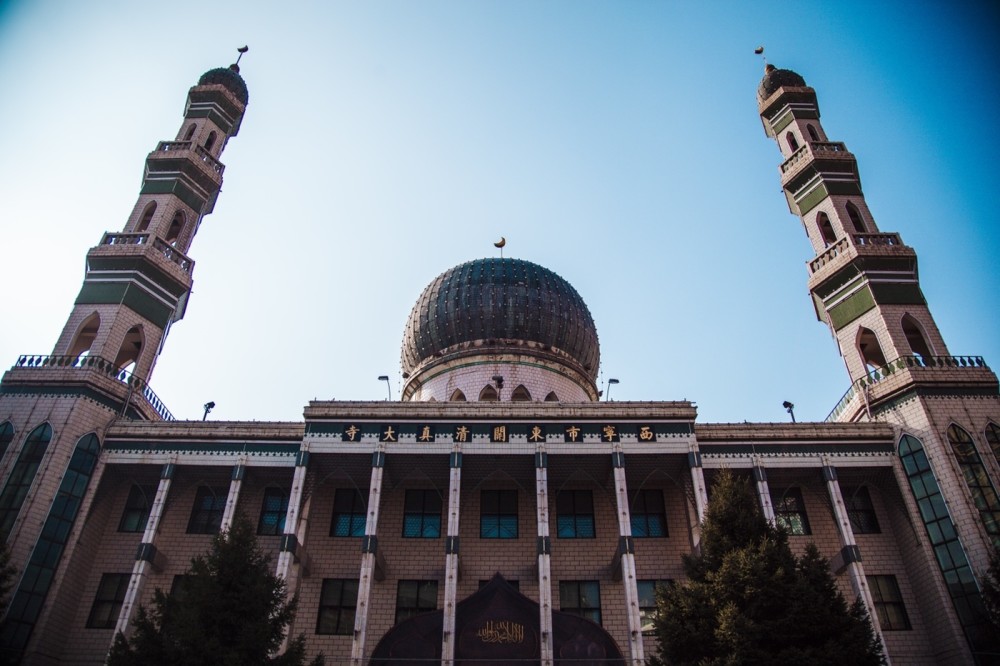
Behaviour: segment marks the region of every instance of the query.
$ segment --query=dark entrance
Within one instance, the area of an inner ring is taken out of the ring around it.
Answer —
[[[505,581],[499,573],[486,585],[456,605],[455,666],[493,666],[538,664],[540,660],[539,604],[521,594]],[[370,662],[371,666],[393,666],[437,663],[441,657],[443,610],[438,610],[407,619],[389,630],[377,644]],[[579,666],[625,666],[622,654],[612,637],[600,626],[579,616],[553,611],[553,644],[556,664]]]

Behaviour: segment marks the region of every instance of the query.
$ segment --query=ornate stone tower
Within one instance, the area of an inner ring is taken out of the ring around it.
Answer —
[[[89,509],[81,505],[86,489],[103,471],[99,458],[104,432],[115,419],[169,420],[173,418],[147,384],[171,324],[182,318],[191,289],[194,264],[187,254],[204,214],[211,213],[222,182],[224,166],[219,159],[229,139],[237,134],[248,100],[248,90],[236,64],[206,72],[188,92],[182,124],[174,141],[162,141],[146,159],[140,195],[122,231],[105,233],[99,244],[89,250],[83,284],[67,322],[51,354],[22,356],[0,382],[0,535],[9,544],[18,576],[0,646],[18,654],[29,644],[35,624],[61,625],[57,614],[70,612],[49,602],[67,574],[59,565],[86,544],[78,544],[77,516]],[[75,561],[87,560],[87,553],[76,552]]]
[[[920,592],[930,602],[943,580],[954,612],[942,611],[936,627],[938,644],[964,632],[973,654],[993,649],[990,638],[984,633],[976,577],[986,570],[991,546],[1000,546],[1000,499],[995,488],[1000,475],[1000,401],[997,377],[979,356],[951,356],[919,286],[916,251],[905,245],[898,233],[881,233],[864,198],[856,160],[843,143],[830,141],[822,127],[816,93],[797,73],[768,65],[757,95],[760,115],[767,135],[776,140],[785,161],[780,166],[781,181],[791,212],[799,216],[816,255],[808,264],[809,288],[818,318],[830,326],[850,376],[851,387],[827,419],[839,421],[886,421],[896,426],[899,461],[896,471],[900,487],[913,491],[907,499],[915,532],[928,541],[926,552],[934,552],[941,575]],[[906,568],[921,566],[915,550]]]

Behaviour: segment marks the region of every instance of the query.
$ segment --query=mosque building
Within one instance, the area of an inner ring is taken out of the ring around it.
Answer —
[[[1000,400],[997,377],[980,357],[951,355],[919,287],[916,252],[895,232],[881,232],[865,202],[855,156],[823,130],[815,91],[796,72],[768,67],[756,95],[764,131],[781,149],[780,180],[792,213],[800,217],[816,256],[809,264],[808,286],[818,318],[831,327],[850,376],[850,389],[824,423],[701,423],[692,402],[602,402],[596,383],[601,357],[597,327],[583,297],[559,274],[528,261],[510,258],[475,259],[444,271],[425,288],[405,322],[401,355],[404,385],[398,402],[311,401],[299,422],[176,421],[150,387],[153,368],[169,328],[183,317],[192,285],[191,246],[203,216],[211,213],[223,179],[222,152],[239,130],[250,96],[237,65],[207,71],[189,91],[178,134],[148,154],[138,199],[122,230],[107,232],[88,253],[84,282],[51,354],[20,356],[0,382],[0,536],[8,542],[17,575],[0,643],[28,664],[103,664],[116,631],[125,631],[156,588],[171,590],[197,555],[241,512],[256,525],[261,544],[300,602],[290,635],[305,634],[309,655],[322,651],[329,663],[358,665],[491,659],[496,663],[640,665],[656,651],[651,629],[655,585],[683,578],[681,555],[695,550],[713,476],[726,467],[754,479],[764,516],[787,529],[794,550],[816,542],[847,598],[861,597],[892,664],[987,662],[995,641],[985,626],[979,588],[992,548],[1000,544]]]

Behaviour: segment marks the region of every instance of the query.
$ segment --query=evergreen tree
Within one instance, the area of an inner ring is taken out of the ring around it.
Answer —
[[[756,494],[749,481],[722,469],[715,485],[702,528],[700,552],[682,557],[688,580],[659,591],[659,610],[655,625],[661,655],[650,660],[654,664],[696,664],[717,666],[743,664],[884,664],[883,653],[860,600],[849,606],[837,589],[828,563],[811,543],[799,559],[791,552],[785,531],[769,524],[758,507]]]
[[[194,558],[183,584],[173,594],[155,590],[152,608],[139,607],[129,640],[119,633],[116,637],[108,662],[109,666],[209,666],[240,666],[255,665],[296,666],[305,663],[304,636],[300,634],[282,655],[271,657],[279,647],[296,610],[297,599],[286,600],[286,586],[284,580],[273,573],[270,558],[262,553],[250,522],[238,515],[228,532],[216,536],[208,554]],[[323,665],[321,654],[311,663],[315,666]]]

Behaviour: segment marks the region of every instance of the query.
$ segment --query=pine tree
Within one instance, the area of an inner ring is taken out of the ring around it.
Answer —
[[[811,543],[801,558],[796,558],[789,548],[786,532],[769,524],[758,507],[756,495],[748,480],[722,469],[715,484],[702,529],[700,552],[682,557],[688,580],[659,591],[659,610],[655,625],[661,655],[650,663],[731,665],[740,664],[884,664],[883,653],[860,600],[849,606],[837,589],[828,563]]]
[[[281,656],[270,656],[280,647],[287,627],[294,617],[297,599],[287,600],[285,581],[273,573],[270,558],[262,553],[250,522],[238,515],[229,531],[215,537],[210,553],[194,558],[181,586],[171,594],[155,589],[152,608],[139,607],[130,639],[118,633],[108,661],[109,666],[213,665],[238,666],[271,664],[277,666],[301,665],[305,662],[304,636],[298,635]],[[311,663],[315,666],[324,664],[321,654]]]

